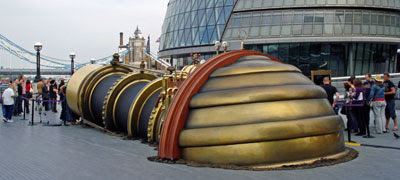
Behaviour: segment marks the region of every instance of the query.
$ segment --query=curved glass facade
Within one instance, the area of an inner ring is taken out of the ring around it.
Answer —
[[[332,76],[346,76],[354,72],[353,74],[361,75],[367,73],[378,73],[387,72],[387,67],[395,67],[390,63],[394,63],[394,58],[397,52],[397,45],[392,45],[380,43],[342,43],[338,42],[332,43],[321,43],[292,43],[270,44],[250,45],[246,45],[246,49],[259,51],[277,58],[287,63],[297,66],[304,74],[309,75],[311,70],[320,69],[330,69],[332,72]],[[353,64],[351,65],[349,60],[351,57]]]
[[[396,9],[400,9],[400,0],[239,0],[234,10],[237,11],[249,10],[266,9],[286,8],[309,7],[339,6],[344,7],[342,6],[351,7],[358,7],[381,8]]]
[[[239,32],[245,31],[249,37],[244,41],[245,48],[260,51],[275,57],[300,68],[304,74],[309,75],[311,70],[324,69],[330,69],[333,76],[359,75],[369,72],[373,73],[396,72],[400,70],[400,63],[398,63],[397,52],[400,42],[400,0],[170,0],[162,31],[159,56],[171,58],[177,65],[181,67],[191,62],[189,53],[202,53],[202,59],[208,59],[215,54],[214,41],[228,41],[230,50],[239,50],[240,44]]]
[[[163,24],[161,37],[160,50],[182,47],[204,45],[211,44],[220,39],[233,8],[235,0],[173,0],[169,2],[166,17]]]
[[[238,33],[243,30],[249,33],[248,39],[256,39],[268,37],[290,37],[294,36],[298,37],[305,36],[366,36],[385,36],[400,37],[400,13],[369,10],[341,9],[332,10],[330,9],[321,9],[309,10],[297,9],[295,10],[278,10],[260,11],[241,13],[235,13],[232,17],[224,34],[224,39],[237,39]]]

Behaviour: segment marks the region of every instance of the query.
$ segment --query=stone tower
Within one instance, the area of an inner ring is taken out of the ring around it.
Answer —
[[[144,52],[146,48],[146,41],[138,27],[137,28],[134,33],[134,36],[129,38],[129,48],[130,52],[129,57],[130,57],[129,62],[130,64],[139,65],[144,58],[145,58],[144,53]]]

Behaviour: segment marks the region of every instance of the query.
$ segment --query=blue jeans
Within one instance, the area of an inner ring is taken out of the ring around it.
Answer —
[[[3,117],[6,118],[6,110],[5,105],[2,104],[2,107]]]
[[[6,114],[5,113],[5,118],[9,120],[11,120],[13,112],[14,106],[15,105],[4,105]]]

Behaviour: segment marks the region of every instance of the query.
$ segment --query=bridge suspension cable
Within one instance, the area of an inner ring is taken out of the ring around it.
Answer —
[[[0,48],[1,48],[23,61],[28,62],[32,64],[36,64],[36,53],[32,52],[29,51],[21,47],[8,39],[4,36],[0,34]],[[41,55],[41,66],[52,69],[67,69],[71,67],[70,62],[72,61],[63,59],[55,58],[49,56],[43,55]],[[111,55],[106,57],[105,57],[95,60],[96,63],[107,63],[112,60],[113,56]],[[78,69],[83,66],[87,64],[90,64],[90,62],[85,62],[87,63],[76,63],[76,68]],[[124,57],[128,54],[129,50],[124,51],[119,53],[120,57]]]

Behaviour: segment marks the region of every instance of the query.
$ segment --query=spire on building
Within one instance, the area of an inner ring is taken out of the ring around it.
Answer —
[[[138,25],[134,33],[136,39],[137,38],[143,38],[142,34],[143,33],[139,30]]]

